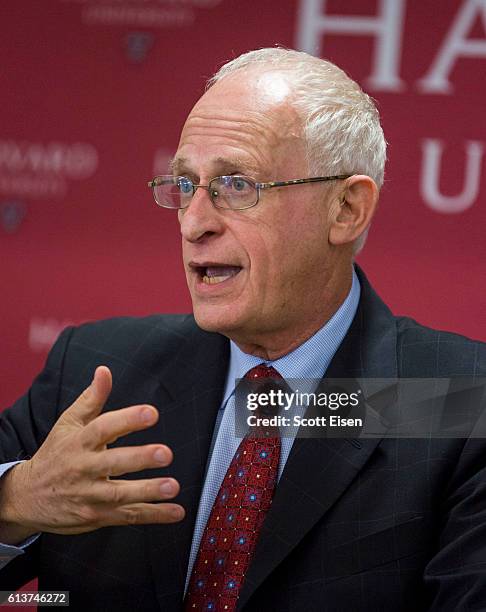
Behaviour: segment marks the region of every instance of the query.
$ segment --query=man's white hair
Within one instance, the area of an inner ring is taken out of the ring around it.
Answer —
[[[372,98],[363,91],[360,86],[335,64],[299,51],[281,48],[264,48],[243,54],[223,65],[207,83],[207,89],[227,76],[244,69],[256,69],[288,73],[292,92],[290,102],[302,118],[309,171],[314,176],[349,174],[364,174],[372,177],[380,189],[383,183],[386,154],[386,144],[377,108]],[[355,253],[361,249],[366,239],[366,232],[354,244]]]

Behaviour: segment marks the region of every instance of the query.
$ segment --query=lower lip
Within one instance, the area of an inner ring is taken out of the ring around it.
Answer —
[[[225,280],[218,283],[209,284],[204,282],[199,274],[196,273],[196,282],[195,284],[197,292],[203,294],[213,294],[231,287],[231,286],[240,276],[243,270],[241,270],[236,274],[229,277]]]

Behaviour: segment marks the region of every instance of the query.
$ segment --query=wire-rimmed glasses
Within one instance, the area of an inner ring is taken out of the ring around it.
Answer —
[[[207,190],[211,201],[215,207],[223,209],[242,210],[255,206],[259,201],[261,190],[279,187],[309,183],[348,179],[351,174],[323,177],[314,177],[284,181],[258,182],[250,177],[242,175],[228,175],[215,177],[209,181],[208,185],[195,184],[189,177],[165,175],[157,176],[147,184],[152,190],[155,201],[159,206],[170,209],[184,209],[188,207],[197,189],[202,188]]]

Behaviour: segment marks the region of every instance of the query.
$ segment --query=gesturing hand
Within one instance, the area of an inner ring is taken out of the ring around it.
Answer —
[[[128,433],[145,429],[155,424],[159,414],[153,406],[139,405],[99,414],[111,391],[112,383],[110,369],[101,365],[96,371],[92,383],[59,418],[42,445],[31,459],[12,468],[3,479],[0,497],[0,541],[19,540],[40,531],[64,534],[73,534],[91,531],[104,526],[177,522],[185,516],[182,506],[172,503],[153,503],[173,498],[179,492],[179,484],[173,478],[157,478],[133,480],[115,479],[120,475],[145,469],[170,465],[173,457],[170,448],[160,444],[107,449],[107,444]]]

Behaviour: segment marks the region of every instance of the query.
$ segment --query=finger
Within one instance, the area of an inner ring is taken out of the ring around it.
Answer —
[[[77,423],[84,425],[91,421],[99,415],[110,394],[112,387],[112,377],[111,372],[107,366],[100,366],[96,368],[93,379],[90,385],[62,415],[61,418],[64,421],[73,420]]]
[[[107,412],[97,417],[85,426],[81,434],[81,442],[85,448],[94,449],[98,448],[114,441],[118,438],[129,433],[145,429],[156,423],[158,419],[158,413],[157,409],[149,405],[138,405]]]
[[[144,469],[166,467],[173,461],[173,454],[170,448],[166,446],[158,444],[152,444],[150,445],[116,448],[105,450],[90,456],[91,457],[90,464],[87,464],[86,471],[96,477],[105,476],[103,477],[116,476],[139,471]]]
[[[105,525],[131,525],[171,523],[177,522],[183,519],[185,515],[184,508],[180,505],[171,503],[149,504],[131,504],[118,509],[114,512],[107,514],[105,520]]]
[[[96,483],[91,486],[88,493],[87,498],[92,504],[107,504],[116,508],[129,504],[145,502],[157,502],[163,500],[171,499],[179,493],[180,489],[179,483],[173,478],[152,478],[154,479],[126,480],[112,480]]]

